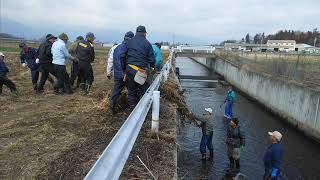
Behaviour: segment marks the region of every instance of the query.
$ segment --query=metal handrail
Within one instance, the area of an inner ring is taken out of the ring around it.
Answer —
[[[84,179],[87,180],[114,180],[119,178],[130,153],[138,135],[152,103],[152,97],[153,91],[156,91],[159,87],[162,80],[167,78],[171,68],[171,64],[173,55],[173,51],[169,54],[169,59],[162,69],[160,73],[153,82],[127,119],[112,140],[102,154],[88,173]]]

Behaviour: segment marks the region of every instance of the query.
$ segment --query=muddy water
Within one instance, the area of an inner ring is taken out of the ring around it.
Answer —
[[[262,179],[264,169],[262,159],[265,151],[268,145],[268,131],[277,130],[283,133],[283,139],[282,143],[285,151],[284,159],[282,167],[283,171],[283,179],[306,179],[315,180],[320,179],[320,145],[315,143],[307,138],[300,132],[283,122],[282,120],[268,112],[262,107],[242,96],[238,95],[236,104],[234,108],[234,113],[240,120],[240,125],[246,136],[246,145],[241,156],[241,172],[246,175],[251,180]],[[181,80],[182,87],[186,90],[184,94],[190,108],[197,116],[201,116],[202,112],[205,107],[210,107],[214,109],[214,135],[213,139],[214,151],[214,162],[206,161],[204,162],[200,160],[199,146],[201,137],[201,130],[197,127],[188,124],[179,129],[178,140],[179,147],[178,156],[178,177],[184,179],[220,179],[224,178],[228,169],[229,162],[226,153],[226,149],[225,142],[227,123],[223,116],[223,109],[219,107],[225,98],[226,88],[216,83],[190,82]],[[213,76],[207,69],[188,58],[177,58],[177,67],[179,67],[181,75],[208,76]]]

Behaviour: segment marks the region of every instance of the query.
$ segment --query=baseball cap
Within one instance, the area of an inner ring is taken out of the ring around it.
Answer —
[[[205,108],[205,111],[210,112],[208,113],[212,114],[213,110],[210,108]]]
[[[279,141],[281,141],[282,137],[282,134],[281,133],[277,131],[272,131],[274,132],[269,132],[267,133],[271,136],[273,136]]]
[[[146,29],[145,26],[141,26],[141,25],[137,27],[136,32],[146,33]]]
[[[51,34],[47,34],[46,36],[46,40],[55,39],[57,39],[57,37],[56,37]]]

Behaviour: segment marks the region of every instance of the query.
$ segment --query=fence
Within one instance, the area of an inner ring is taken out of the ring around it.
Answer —
[[[251,70],[266,73],[271,75],[293,80],[310,85],[314,87],[320,87],[320,55],[298,54],[274,53],[243,52],[237,51],[228,51],[220,50],[215,52],[215,54],[223,58],[228,60],[238,66]]]
[[[160,73],[153,82],[149,88],[127,119],[99,158],[86,176],[84,180],[109,180],[118,179],[126,162],[141,128],[144,121],[153,101],[152,97],[154,96],[160,98],[158,93],[153,94],[159,87],[161,81],[166,80],[170,71],[172,62],[173,52],[170,52],[169,59],[162,69]],[[154,119],[155,121],[155,126],[153,123],[153,128],[157,128],[158,119]],[[156,105],[159,105],[159,101],[156,99]],[[156,109],[155,109],[156,113],[160,112]]]

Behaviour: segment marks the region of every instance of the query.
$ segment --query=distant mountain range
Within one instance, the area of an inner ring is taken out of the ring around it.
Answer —
[[[52,27],[44,26],[40,24],[37,26],[30,26],[15,21],[7,17],[1,17],[0,26],[0,33],[4,33],[23,38],[28,39],[40,39],[44,37],[48,32],[57,36],[62,32],[57,27],[53,28]],[[125,31],[121,31],[111,30],[105,29],[107,30],[102,30],[93,33],[96,35],[98,41],[103,42],[108,42],[112,43],[116,42],[119,43],[122,41]],[[154,32],[150,35],[148,35],[148,39],[149,39],[151,43],[155,43],[157,41],[163,41],[172,42],[172,33],[162,33]],[[175,42],[186,43],[204,43],[203,41],[190,37],[175,35]],[[85,36],[85,32],[83,32],[69,28],[64,28],[65,33],[67,33],[70,39],[70,40],[74,40],[79,35]]]

